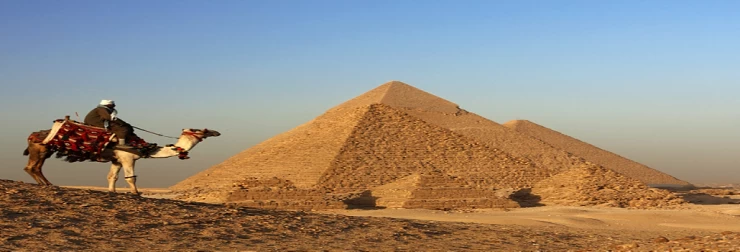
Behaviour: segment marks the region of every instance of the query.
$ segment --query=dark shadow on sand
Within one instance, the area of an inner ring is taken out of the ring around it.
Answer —
[[[510,198],[519,204],[523,208],[535,207],[546,206],[540,203],[541,197],[532,193],[530,188],[524,188],[526,189],[521,189],[513,193]]]
[[[733,204],[740,204],[740,199],[733,199],[729,196],[718,196],[710,195],[705,193],[701,193],[689,192],[691,193],[679,194],[680,197],[686,201],[693,204],[706,205],[712,205]]]

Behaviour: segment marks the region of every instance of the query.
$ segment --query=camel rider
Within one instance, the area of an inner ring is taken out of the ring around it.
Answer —
[[[120,145],[125,145],[130,138],[131,137],[135,136],[133,127],[128,123],[117,117],[117,110],[115,110],[115,102],[112,100],[101,100],[98,106],[90,111],[86,116],[84,120],[85,124],[101,128],[105,128],[112,132],[118,137]]]

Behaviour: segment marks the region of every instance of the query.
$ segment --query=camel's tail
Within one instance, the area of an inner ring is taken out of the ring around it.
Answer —
[[[29,155],[29,151],[28,148],[26,148],[23,153],[24,156],[28,156]]]

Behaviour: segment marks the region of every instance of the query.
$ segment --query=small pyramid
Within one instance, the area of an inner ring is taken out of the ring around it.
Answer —
[[[672,192],[662,189],[650,188],[638,180],[628,177],[609,169],[602,167],[582,167],[572,169],[537,183],[532,190],[532,194],[541,197],[541,203],[547,204],[583,206],[601,206],[645,209],[650,208],[659,208],[677,206],[686,202]]]
[[[582,157],[589,161],[618,172],[626,176],[637,179],[648,185],[656,187],[668,186],[671,187],[679,187],[690,186],[690,183],[677,179],[674,177],[618,155],[548,128],[526,120],[512,120],[503,125],[517,131],[531,136],[553,146]]]
[[[519,208],[520,204],[510,198],[513,191],[501,190],[497,191],[490,188],[478,188],[470,184],[468,179],[433,171],[432,172],[416,173],[391,183],[380,186],[372,189],[372,195],[377,198],[375,206],[389,208],[405,208],[409,209],[418,208],[443,210],[447,209],[476,208]]]
[[[276,177],[270,178],[262,178],[250,177],[243,180],[234,182],[234,188],[229,190],[223,201],[231,203],[235,203],[243,206],[270,209],[318,210],[346,208],[350,206],[346,201],[360,199],[363,195],[351,194],[331,194],[312,189],[304,189],[298,188],[290,181]],[[223,196],[225,191],[218,192]]]
[[[379,206],[387,208],[403,208],[406,202],[411,199],[413,193],[419,186],[421,177],[419,173],[416,173],[387,184],[373,188],[373,196],[378,197],[376,204]]]

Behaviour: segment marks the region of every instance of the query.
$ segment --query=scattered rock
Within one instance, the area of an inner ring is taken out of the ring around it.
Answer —
[[[652,242],[657,243],[666,243],[670,241],[668,238],[661,236],[660,237],[654,238],[652,241]]]

